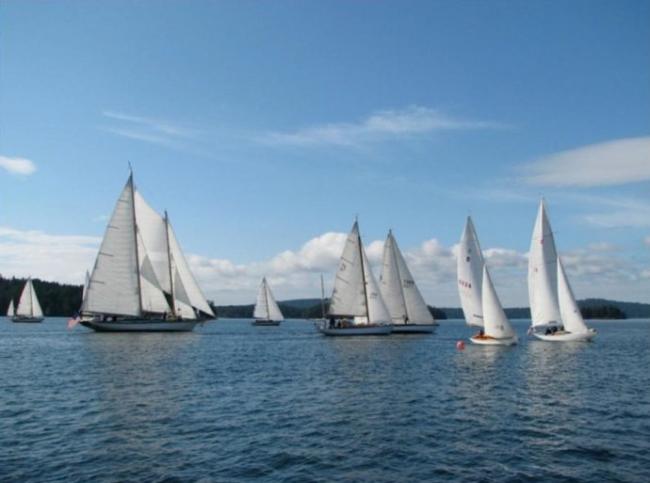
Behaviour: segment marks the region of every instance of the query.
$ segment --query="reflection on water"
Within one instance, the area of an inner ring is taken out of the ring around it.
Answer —
[[[94,334],[83,329],[67,332],[64,320],[48,320],[37,328],[0,323],[0,359],[7,370],[0,371],[0,480],[99,481],[249,481],[254,478],[266,481],[503,481],[650,481],[648,447],[650,436],[650,332],[648,323],[619,322],[598,323],[599,335],[593,344],[550,344],[524,337],[528,321],[516,322],[521,344],[511,347],[468,345],[465,351],[456,351],[455,341],[467,337],[467,328],[457,322],[444,322],[434,335],[343,338],[323,338],[309,322],[286,321],[278,328],[253,328],[248,321],[218,321],[189,334]]]

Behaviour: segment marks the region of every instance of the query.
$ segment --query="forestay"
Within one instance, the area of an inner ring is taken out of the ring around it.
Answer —
[[[457,261],[457,281],[460,299],[466,323],[471,326],[484,327],[484,317],[482,305],[482,284],[484,261],[482,253],[471,217],[468,217],[461,237]]]

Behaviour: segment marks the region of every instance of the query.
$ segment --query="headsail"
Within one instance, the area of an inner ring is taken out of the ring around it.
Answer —
[[[557,263],[557,254],[553,235],[545,208],[543,199],[540,205],[532,237],[529,255],[528,280],[529,299],[532,322],[532,326],[561,325],[561,320],[558,302]]]
[[[12,317],[15,315],[15,311],[13,299],[10,302],[7,313],[7,317]]]
[[[578,306],[568,280],[562,262],[558,256],[557,261],[558,295],[560,312],[565,330],[572,333],[584,333],[590,331],[585,323]]]
[[[483,266],[482,275],[482,299],[484,322],[484,330],[486,335],[499,339],[511,338],[516,335],[512,326],[506,316],[495,290],[486,266]]]
[[[407,322],[417,324],[433,324],[434,320],[414,280],[403,256],[392,233],[390,230],[387,239],[384,245],[382,273],[380,277],[381,294],[392,319],[393,324],[403,324]]]
[[[382,297],[379,286],[371,269],[364,249],[360,242],[360,247],[363,263],[363,269],[366,286],[366,292],[368,308],[366,315],[367,319],[367,323],[376,324],[391,324],[391,317]],[[360,319],[355,319],[355,323],[366,323],[366,320]]]
[[[459,294],[464,315],[467,324],[471,326],[484,327],[484,321],[482,303],[482,284],[484,261],[482,253],[473,223],[468,215],[464,230],[461,237],[457,262],[457,279]]]

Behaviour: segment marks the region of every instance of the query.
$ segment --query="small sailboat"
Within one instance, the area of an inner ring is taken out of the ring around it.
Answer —
[[[254,310],[254,315],[253,325],[264,326],[278,326],[284,319],[281,311],[273,295],[269,285],[265,277],[264,276],[261,283],[258,291],[256,304]]]
[[[197,323],[215,316],[193,276],[182,252],[166,212],[164,218],[150,207],[135,188],[132,172],[119,197],[108,225],[83,297],[81,324],[96,331],[121,332],[178,332],[191,331]]]
[[[561,261],[557,254],[554,237],[546,211],[544,200],[541,200],[533,232],[529,256],[528,279],[529,298],[532,324],[529,332],[540,340],[561,342],[572,341],[590,341],[596,335],[596,331],[587,327],[581,315]]]
[[[391,231],[389,231],[384,247],[382,272],[380,278],[380,290],[391,317],[393,333],[432,333],[437,325],[414,280],[403,256]]]
[[[347,238],[336,275],[328,313],[329,319],[318,326],[318,330],[325,335],[332,336],[386,335],[391,333],[391,318],[382,297],[377,283],[371,270],[362,243],[357,222],[356,220]]]
[[[474,343],[484,345],[512,345],[517,343],[518,339],[504,312],[495,290],[487,269],[472,220],[468,216],[461,238],[457,262],[457,279],[460,299],[466,322],[469,326],[479,327],[480,331],[469,339]]]
[[[7,312],[7,317],[10,318],[14,317],[15,315],[15,310],[13,298],[10,302]]]
[[[43,321],[43,313],[31,279],[30,277],[24,286],[18,305],[12,318],[12,321],[18,323],[38,323]],[[13,308],[13,301],[9,308]]]

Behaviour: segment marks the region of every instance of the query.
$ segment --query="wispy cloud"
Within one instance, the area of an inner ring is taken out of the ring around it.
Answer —
[[[103,131],[126,138],[185,151],[193,151],[192,146],[199,136],[200,132],[186,127],[170,121],[107,110],[102,112],[103,117],[112,123],[109,125],[100,126]]]
[[[480,121],[455,118],[438,110],[420,106],[410,106],[405,109],[376,111],[358,122],[347,122],[331,123],[309,127],[287,132],[269,132],[259,137],[258,141],[265,144],[276,145],[309,146],[327,145],[348,147],[389,140],[401,139],[411,136],[429,134],[437,131],[454,130],[499,129],[510,127],[504,124],[488,121]]]
[[[600,206],[600,210],[588,214],[583,217],[585,222],[599,227],[608,228],[633,227],[639,228],[644,227],[650,227],[650,202],[643,200],[633,198],[625,197],[614,198],[610,197],[605,197],[583,196],[582,198],[596,206]]]
[[[531,184],[545,186],[579,186],[584,187],[616,185],[650,180],[650,137],[644,137],[621,139],[581,147],[553,154],[523,166],[524,179]]]
[[[16,157],[9,157],[0,155],[0,168],[1,168],[12,174],[25,175],[29,175],[33,174],[37,170],[36,166],[34,162],[28,159]]]

